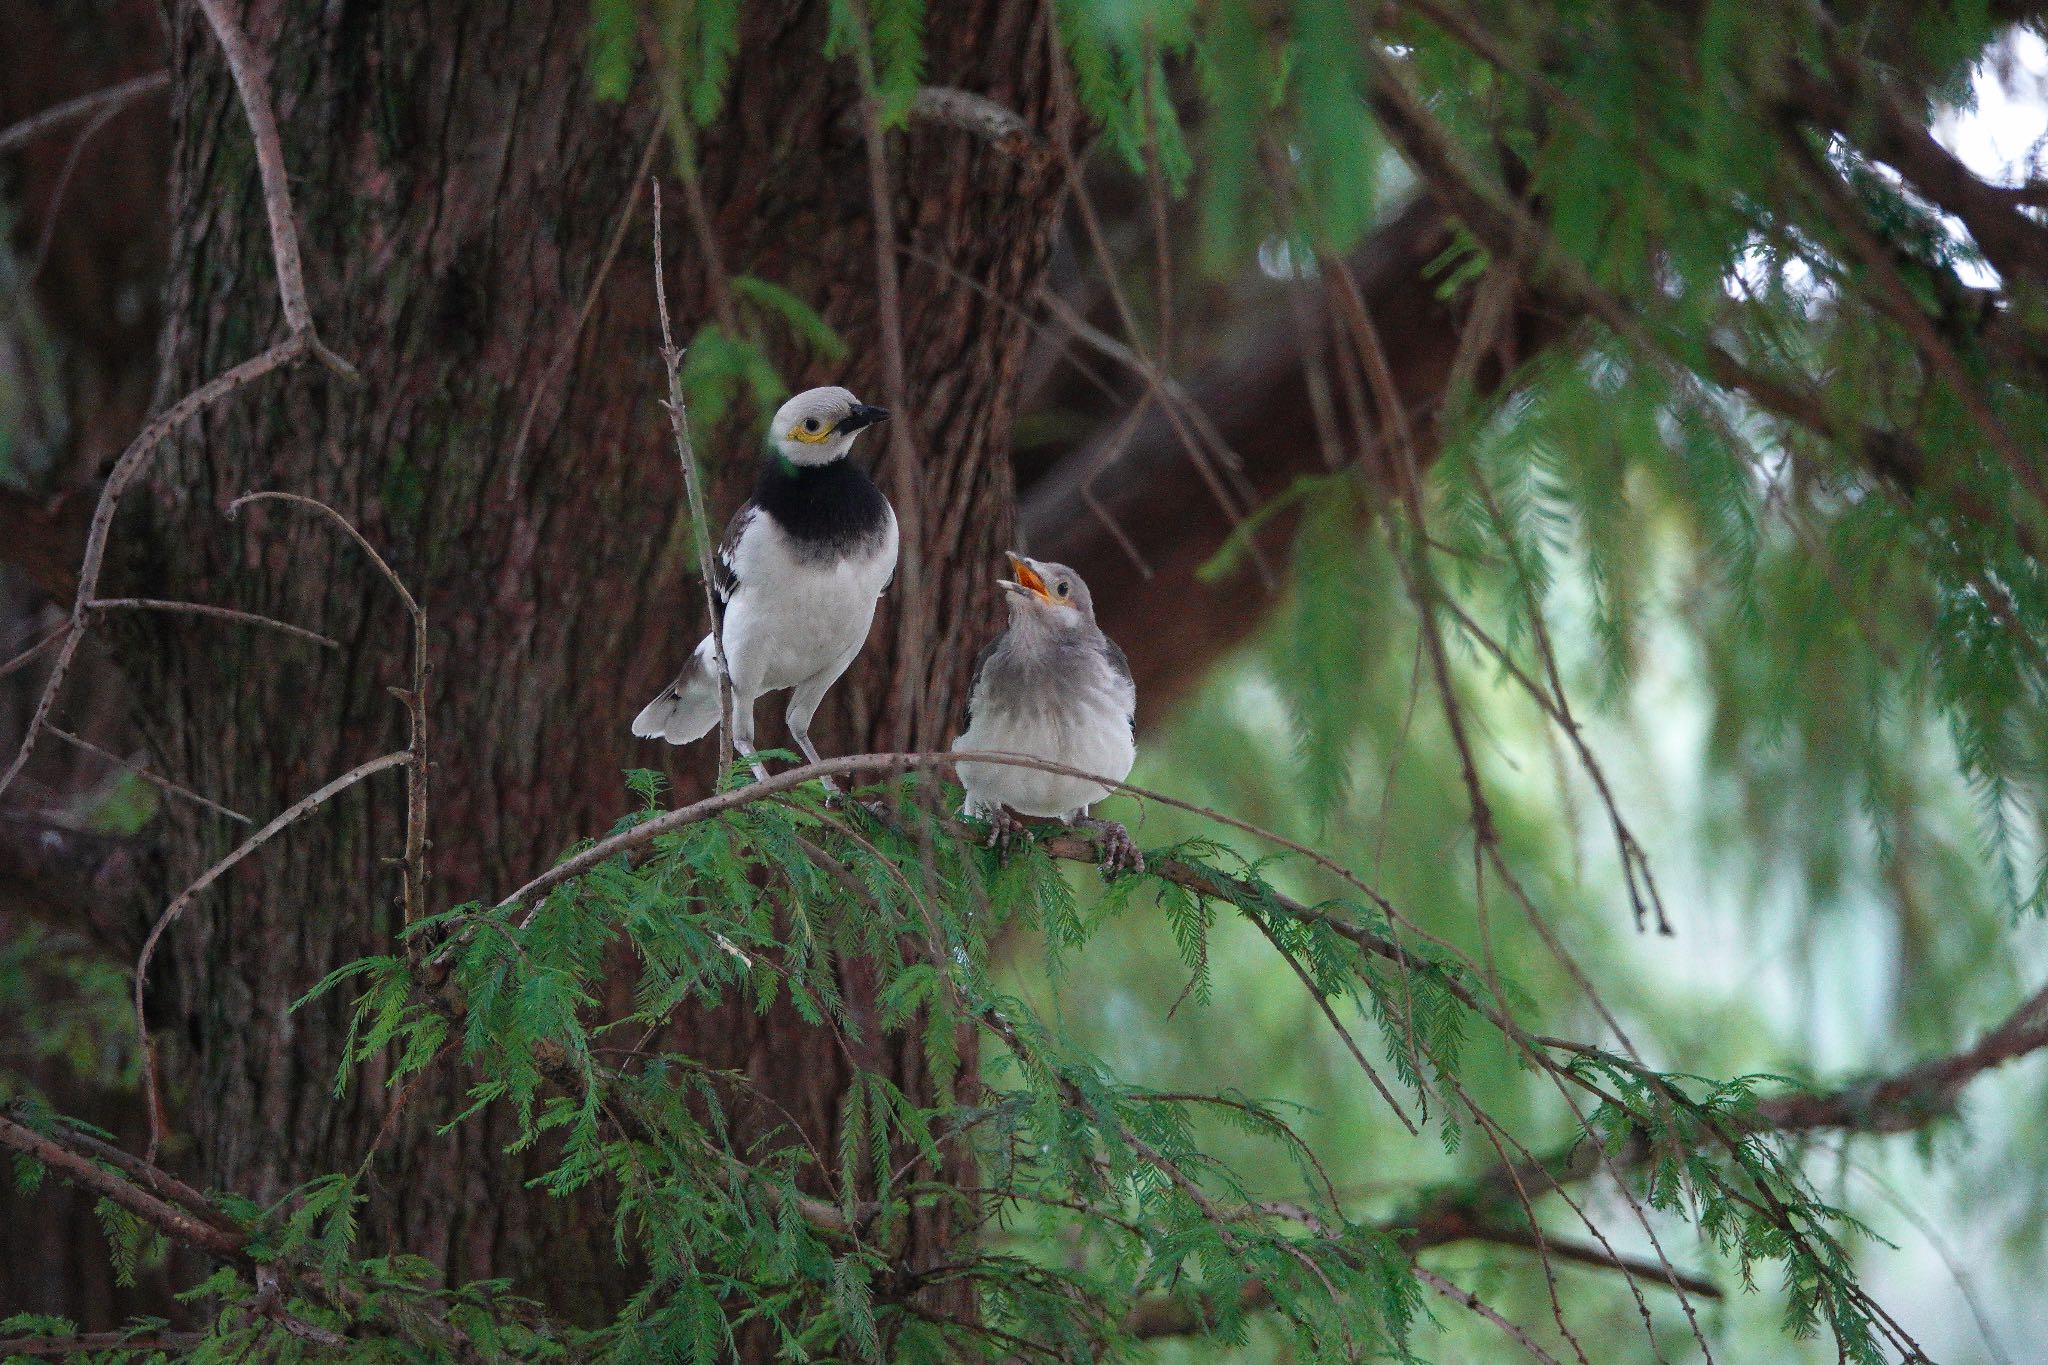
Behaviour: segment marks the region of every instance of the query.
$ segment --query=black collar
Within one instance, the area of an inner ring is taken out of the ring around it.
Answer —
[[[798,465],[776,452],[763,458],[753,498],[755,505],[775,520],[792,539],[805,547],[833,555],[846,555],[873,543],[885,531],[890,505],[866,473],[843,457],[818,466]]]

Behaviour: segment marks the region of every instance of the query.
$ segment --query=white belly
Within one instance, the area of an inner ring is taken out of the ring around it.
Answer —
[[[834,667],[842,670],[868,636],[879,595],[894,573],[897,549],[896,530],[892,516],[882,544],[872,554],[817,563],[799,560],[781,529],[764,518],[757,534],[748,535],[734,568],[740,583],[726,609],[725,643],[735,688],[750,695],[796,686]]]
[[[1107,695],[1086,699],[1058,716],[1035,710],[1011,715],[979,715],[953,746],[956,751],[999,751],[1040,758],[1121,782],[1128,774],[1136,758],[1132,734],[1123,708]],[[969,814],[982,814],[998,803],[1021,815],[1072,818],[1109,794],[1112,789],[1098,782],[1016,766],[962,762],[957,770],[967,794]]]

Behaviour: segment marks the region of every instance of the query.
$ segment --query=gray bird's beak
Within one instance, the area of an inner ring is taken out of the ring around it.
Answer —
[[[850,434],[888,419],[891,413],[885,408],[863,404],[857,404],[848,415],[839,422],[834,429],[835,434]]]
[[[1035,596],[1044,601],[1052,601],[1048,589],[1042,578],[1028,561],[1014,552],[1006,552],[1006,557],[1010,562],[1013,578],[998,580],[999,585],[1009,592],[1021,595]]]

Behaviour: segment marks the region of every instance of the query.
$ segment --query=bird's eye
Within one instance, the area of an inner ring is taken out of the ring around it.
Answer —
[[[803,424],[803,429],[807,432],[814,433],[818,431],[820,427],[820,421],[816,418],[807,418]]]
[[[1062,580],[1056,584],[1055,593],[1059,598],[1064,599],[1069,596],[1071,590],[1068,581]]]

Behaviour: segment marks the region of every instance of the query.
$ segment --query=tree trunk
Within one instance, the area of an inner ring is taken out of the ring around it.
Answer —
[[[270,67],[317,320],[326,339],[363,371],[360,388],[309,365],[230,398],[168,450],[120,526],[128,590],[252,609],[335,637],[339,654],[209,620],[170,616],[132,624],[120,651],[162,770],[259,821],[358,762],[403,745],[408,633],[399,603],[354,547],[321,520],[272,504],[227,522],[222,504],[250,489],[282,489],[322,499],[358,525],[423,601],[431,622],[433,907],[502,894],[625,809],[621,770],[669,762],[700,789],[716,761],[709,743],[675,755],[627,734],[627,720],[681,663],[705,627],[660,396],[644,197],[608,275],[600,267],[656,121],[651,97],[602,104],[584,79],[589,0],[447,0],[430,7],[278,0],[249,9],[249,38]],[[289,1005],[333,967],[393,948],[403,804],[396,770],[358,787],[236,869],[173,928],[153,988],[169,1077],[170,1156],[206,1184],[272,1199],[311,1175],[352,1168],[376,1137],[394,1097],[370,1073],[333,1095],[348,1000]],[[933,717],[952,717],[973,651],[992,621],[991,566],[1014,518],[1006,455],[1013,378],[1024,340],[1015,307],[1039,286],[1057,208],[1057,181],[951,129],[921,125],[888,139],[903,270],[908,399],[924,509],[921,602],[893,590],[863,657],[828,699],[814,732],[826,753],[861,752],[903,721],[892,703],[900,620],[919,612],[930,647],[911,674]],[[851,346],[843,370],[808,364],[793,344],[776,355],[791,386],[838,381],[879,402],[883,381],[867,165],[850,62],[825,60],[823,5],[748,4],[727,113],[701,136],[702,186],[724,268],[780,284],[815,305]],[[628,1291],[596,1200],[556,1200],[522,1186],[536,1161],[504,1157],[510,1117],[488,1112],[437,1138],[473,1078],[444,1058],[379,1149],[368,1239],[435,1260],[453,1280],[500,1274],[573,1316],[592,1318]],[[282,336],[251,139],[220,51],[195,8],[174,12],[172,238],[161,398],[181,393]],[[742,1004],[684,1017],[676,1045],[754,1080],[765,1126],[788,1114],[827,1150],[851,1065],[876,1067],[912,1094],[930,1093],[917,1047],[879,1045],[858,1060],[780,1007],[761,1017]],[[1043,127],[1049,87],[1044,7],[1025,0],[935,5],[927,25],[928,80],[983,92]],[[670,194],[670,300],[685,336],[712,313],[705,258]],[[760,413],[697,437],[714,475],[713,518],[735,506],[752,471]],[[240,832],[174,804],[166,890],[174,891],[230,847]],[[943,1249],[945,1228],[915,1229],[913,1265]],[[987,288],[980,293],[919,260],[933,257]]]

